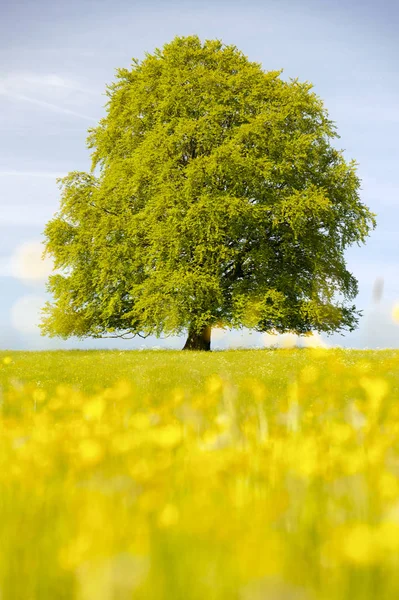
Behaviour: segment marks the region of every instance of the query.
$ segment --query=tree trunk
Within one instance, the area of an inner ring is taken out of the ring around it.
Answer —
[[[201,350],[210,351],[211,335],[211,326],[206,326],[199,333],[194,331],[191,329],[189,330],[188,337],[184,346],[182,350]]]

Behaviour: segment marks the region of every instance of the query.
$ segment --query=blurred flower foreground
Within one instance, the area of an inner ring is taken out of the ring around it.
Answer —
[[[40,387],[12,380],[12,358],[3,358],[0,370],[9,370],[11,384],[4,386],[1,398],[0,479],[0,598],[5,599],[75,600],[179,599],[218,600],[398,599],[399,593],[399,393],[364,360],[349,367],[325,350],[309,350],[310,355],[325,352],[326,357],[323,370],[310,360],[288,384],[282,399],[255,378],[245,379],[245,399],[238,402],[234,381],[213,374],[195,393],[182,387],[160,394],[137,395],[133,385],[126,379],[91,396],[61,384],[50,394]],[[394,370],[397,357],[384,367]]]

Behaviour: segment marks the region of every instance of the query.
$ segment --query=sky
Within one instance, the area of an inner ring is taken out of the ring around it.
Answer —
[[[399,302],[399,187],[396,175],[399,165],[398,54],[399,4],[393,0],[379,4],[373,1],[316,0],[210,1],[140,2],[117,0],[71,0],[67,3],[50,0],[15,1],[1,4],[0,13],[0,349],[27,350],[66,348],[105,348],[182,347],[184,338],[121,340],[65,340],[42,337],[37,326],[40,319],[40,309],[50,297],[44,285],[53,265],[41,260],[44,227],[58,209],[60,196],[55,179],[75,170],[90,170],[90,152],[86,146],[87,129],[95,125],[105,114],[105,86],[115,80],[115,70],[120,67],[130,68],[133,57],[140,60],[175,37],[196,34],[202,39],[219,39],[226,44],[234,44],[252,61],[261,63],[265,71],[283,69],[282,79],[295,78],[312,83],[314,92],[321,97],[341,137],[333,142],[347,159],[358,161],[358,174],[362,182],[361,199],[377,216],[377,225],[365,245],[352,247],[345,252],[348,268],[359,281],[359,293],[354,304],[364,312],[357,330],[347,334],[318,335],[305,339],[290,335],[274,337],[246,331],[215,331],[212,348],[306,345],[339,346],[351,348],[399,348],[399,324],[392,315]]]

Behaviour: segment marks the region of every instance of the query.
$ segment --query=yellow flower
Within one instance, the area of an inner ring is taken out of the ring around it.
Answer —
[[[180,444],[182,438],[181,427],[178,425],[170,424],[154,430],[154,442],[159,446],[165,448],[173,448]]]
[[[305,366],[302,370],[300,374],[300,378],[303,383],[307,384],[311,384],[315,382],[317,380],[319,372],[317,368],[313,365],[309,365]]]
[[[381,378],[362,377],[359,381],[361,387],[364,389],[369,400],[370,407],[374,413],[379,410],[383,398],[387,395],[389,388],[388,382]]]
[[[153,474],[153,470],[150,465],[148,461],[144,459],[139,460],[139,461],[132,464],[129,469],[129,473],[134,480],[138,482],[146,482],[151,478]]]
[[[132,386],[130,381],[122,379],[117,382],[114,386],[115,387],[108,389],[113,398],[121,400],[128,398],[132,395]]]
[[[3,358],[3,363],[4,365],[8,365],[11,364],[12,360],[12,358],[8,356],[7,356]]]
[[[321,463],[320,458],[320,453],[316,439],[311,437],[301,439],[300,446],[293,446],[291,449],[291,454],[290,456],[292,467],[295,473],[302,478],[311,478],[317,474]]]
[[[158,517],[158,523],[159,527],[164,528],[168,528],[173,526],[177,524],[179,520],[179,512],[175,505],[167,504],[160,513]]]
[[[220,431],[224,431],[232,426],[232,421],[231,416],[227,414],[221,413],[216,417],[215,421]]]
[[[375,563],[378,559],[378,545],[375,533],[367,524],[358,524],[351,527],[349,531],[347,531],[342,540],[342,549],[343,557],[349,562],[359,565],[366,565]]]
[[[393,553],[395,556],[399,550],[399,524],[395,522],[389,521],[383,521],[379,526],[377,531],[379,544],[382,550],[388,553]]]
[[[82,534],[80,536],[70,542],[68,546],[61,548],[59,552],[59,560],[60,564],[64,569],[69,570],[73,570],[83,561],[87,554],[91,546],[90,539],[86,536]]]
[[[172,390],[170,398],[171,400],[172,405],[177,406],[179,406],[184,401],[185,397],[185,392],[184,388],[174,388],[176,389]]]
[[[113,452],[117,454],[123,454],[130,451],[134,445],[134,438],[131,432],[124,432],[113,436],[111,444]]]
[[[245,380],[245,386],[249,389],[255,400],[255,401],[260,403],[264,401],[267,395],[266,387],[264,383],[254,378]]]
[[[137,413],[132,416],[130,420],[130,425],[135,429],[141,431],[143,431],[147,429],[151,426],[151,422],[150,415],[147,413],[142,412],[144,413]]]
[[[100,397],[95,397],[84,404],[83,409],[83,413],[86,418],[90,420],[101,419],[105,410],[106,405],[104,398]]]
[[[91,439],[86,439],[81,441],[78,448],[79,454],[81,461],[84,466],[93,466],[99,463],[102,459],[104,455],[104,451],[101,445],[98,441]]]
[[[399,498],[399,482],[398,477],[389,472],[383,472],[380,476],[378,480],[378,489],[380,494],[384,500],[392,501],[393,500]]]
[[[39,404],[45,401],[46,397],[46,393],[44,390],[40,389],[36,389],[33,393],[33,400]]]
[[[223,380],[218,375],[214,374],[209,377],[206,381],[206,391],[211,394],[216,394],[220,393],[223,388],[224,384]]]
[[[399,303],[396,303],[393,308],[392,313],[392,317],[395,322],[399,323]]]

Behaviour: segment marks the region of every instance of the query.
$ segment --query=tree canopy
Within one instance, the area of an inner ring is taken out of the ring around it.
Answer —
[[[47,288],[55,299],[43,308],[42,334],[63,337],[124,337],[189,333],[186,347],[209,349],[211,327],[250,328],[260,332],[329,332],[355,329],[361,312],[351,303],[358,291],[357,279],[346,268],[344,253],[348,245],[364,243],[375,222],[375,216],[359,199],[360,182],[354,161],[347,162],[330,141],[338,136],[334,125],[311,83],[280,79],[281,70],[264,72],[260,63],[252,62],[233,45],[226,46],[219,40],[202,41],[196,36],[178,37],[140,62],[133,58],[131,69],[121,68],[116,71],[116,81],[107,86],[106,116],[88,132],[87,145],[92,151],[91,173],[74,171],[58,181],[61,189],[60,211],[45,226],[46,254],[53,255],[56,272],[50,276]]]

